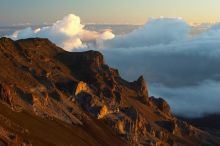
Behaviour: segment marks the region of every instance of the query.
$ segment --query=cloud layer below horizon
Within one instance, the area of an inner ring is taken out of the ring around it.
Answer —
[[[16,32],[10,37],[14,39],[18,39],[30,37],[45,37],[50,39],[58,45],[69,51],[92,49],[96,49],[100,51],[104,54],[108,64],[119,69],[121,74],[125,79],[132,80],[136,79],[139,75],[143,74],[149,85],[151,95],[160,96],[167,99],[172,108],[174,113],[179,115],[196,117],[211,113],[220,113],[220,70],[219,66],[220,62],[220,24],[216,24],[212,26],[205,31],[196,35],[192,35],[190,34],[192,27],[183,20],[179,18],[163,18],[149,19],[145,25],[127,34],[115,36],[111,31],[104,31],[101,33],[85,30],[83,25],[80,22],[80,18],[74,15],[68,15],[62,20],[58,21],[51,26],[33,30],[29,28]]]

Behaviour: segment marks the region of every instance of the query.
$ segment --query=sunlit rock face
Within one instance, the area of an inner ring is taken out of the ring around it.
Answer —
[[[16,140],[16,145],[38,145],[45,146],[49,144],[56,145],[73,145],[84,146],[88,145],[95,146],[112,145],[129,146],[162,145],[166,146],[179,145],[206,145],[208,144],[219,145],[219,139],[216,137],[196,128],[185,122],[178,119],[172,114],[169,106],[166,101],[161,98],[148,97],[148,89],[145,81],[142,76],[133,82],[128,82],[120,77],[118,70],[112,68],[105,64],[104,58],[102,54],[96,51],[78,52],[69,53],[54,45],[47,39],[32,39],[13,41],[3,37],[0,41],[0,141],[0,145],[9,145]]]

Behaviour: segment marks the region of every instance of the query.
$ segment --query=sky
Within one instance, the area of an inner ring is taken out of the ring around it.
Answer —
[[[140,24],[144,24],[149,17],[158,17],[162,16],[167,17],[181,17],[188,22],[191,23],[213,22],[220,21],[220,8],[219,10],[220,0],[16,0],[0,0],[0,25],[9,25],[27,23],[35,24],[52,23],[59,19],[68,14],[73,13],[81,17],[82,23],[119,23]]]

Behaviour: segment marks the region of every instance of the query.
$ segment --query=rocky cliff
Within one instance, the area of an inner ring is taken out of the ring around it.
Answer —
[[[105,64],[104,58],[101,53],[95,51],[79,52],[67,52],[56,46],[47,39],[30,39],[14,41],[7,38],[1,38],[0,41],[0,137],[0,145],[7,146],[17,145],[36,146],[46,146],[50,145],[65,146],[73,145],[82,146],[124,146],[143,146],[204,145],[220,145],[220,139],[206,132],[196,128],[172,115],[169,105],[161,98],[149,97],[146,83],[142,76],[133,82],[128,82],[120,77],[118,70],[112,68]]]

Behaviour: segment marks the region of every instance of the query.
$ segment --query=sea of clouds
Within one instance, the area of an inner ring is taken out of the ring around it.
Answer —
[[[41,37],[48,38],[59,46],[68,51],[78,51],[92,49],[100,50],[104,55],[107,63],[120,70],[120,74],[126,79],[131,81],[136,79],[139,76],[143,74],[148,83],[149,89],[151,95],[163,97],[168,101],[171,106],[174,113],[178,115],[194,117],[202,116],[205,114],[216,113],[220,113],[220,28],[220,24],[216,23],[200,33],[191,36],[192,27],[181,18],[150,18],[146,23],[146,24],[126,34],[120,35],[114,35],[111,30],[104,30],[101,32],[86,30],[84,26],[80,22],[80,17],[71,14],[54,23],[53,25],[33,30],[30,27],[25,29],[16,31],[12,35],[7,36],[15,40],[33,37]]]

